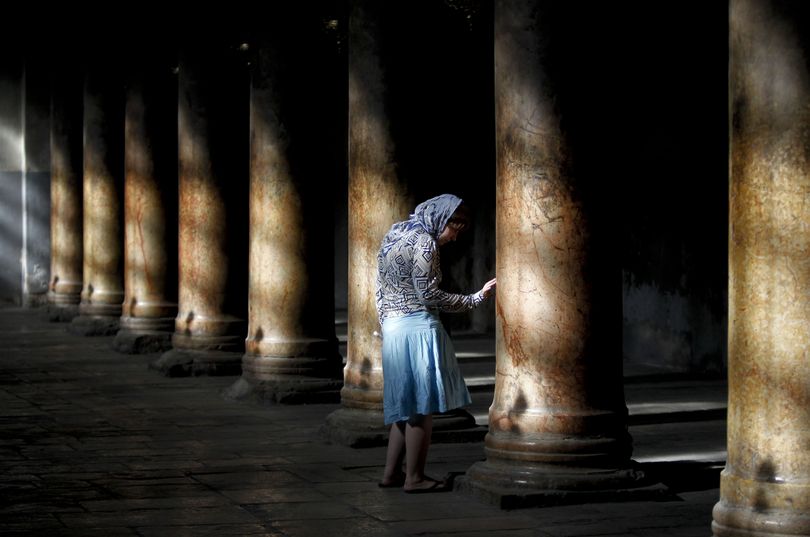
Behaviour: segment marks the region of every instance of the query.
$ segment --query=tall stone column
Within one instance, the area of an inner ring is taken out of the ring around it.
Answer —
[[[123,83],[113,64],[118,60],[112,54],[103,58],[95,56],[91,59],[85,78],[84,101],[83,236],[83,287],[78,317],[74,318],[70,327],[71,332],[83,335],[111,335],[117,332],[123,298],[123,246],[124,104]]]
[[[72,69],[62,69],[64,58],[58,56],[54,66],[51,101],[51,271],[48,298],[48,316],[51,321],[70,321],[78,315],[78,306],[81,299],[83,250],[82,245],[82,179],[83,147],[82,143],[83,107],[83,79],[74,65]]]
[[[342,407],[328,416],[322,432],[326,437],[341,443],[356,446],[383,443],[388,436],[383,421],[383,388],[380,329],[375,306],[376,258],[383,237],[393,223],[406,218],[413,205],[406,183],[397,176],[395,146],[386,112],[386,88],[380,43],[380,19],[384,6],[371,1],[353,2],[349,22],[349,209],[348,320],[347,362],[344,371],[344,385],[341,391]]]
[[[172,342],[173,348],[150,365],[168,376],[211,374],[216,375],[240,374],[246,331],[247,272],[247,221],[249,143],[249,81],[238,41],[227,42],[214,36],[190,36],[180,50],[178,118],[179,198],[179,269],[178,310]]]
[[[496,309],[496,385],[485,443],[486,461],[474,464],[458,483],[460,489],[507,508],[560,503],[611,500],[623,493],[651,492],[640,488],[643,475],[631,467],[631,447],[623,389],[621,341],[621,283],[618,264],[611,261],[612,240],[604,207],[610,205],[603,175],[584,173],[572,158],[586,158],[594,144],[583,137],[587,123],[578,115],[581,104],[576,72],[567,70],[566,47],[559,42],[575,24],[576,13],[556,10],[559,6],[536,0],[498,1],[495,6],[495,81],[497,170],[496,205],[497,267],[498,287]]]
[[[156,352],[170,349],[177,307],[177,76],[173,71],[177,64],[166,53],[144,52],[145,43],[133,59],[127,88],[125,114],[125,238],[124,297],[120,327],[113,344],[116,351],[128,353]]]
[[[804,1],[733,0],[730,12],[730,47],[731,153],[729,267],[729,351],[728,460],[721,477],[720,499],[713,511],[713,531],[715,536],[810,536],[810,403],[810,308],[807,303],[810,292],[810,167],[807,160],[810,149],[810,79],[806,59],[810,51],[810,10]]]
[[[416,203],[411,187],[398,173],[396,143],[390,118],[394,104],[386,80],[397,67],[391,65],[387,57],[391,52],[384,48],[386,25],[397,23],[401,10],[413,9],[407,2],[376,2],[372,0],[361,0],[352,3],[349,24],[349,107],[348,322],[347,362],[344,371],[344,385],[341,391],[342,408],[329,415],[320,433],[332,441],[357,447],[381,444],[387,441],[388,430],[383,421],[383,385],[380,328],[375,305],[375,290],[377,270],[377,256],[382,239],[393,223],[406,219]],[[434,422],[434,439],[459,439],[478,434],[472,415],[461,412],[436,418]]]
[[[345,138],[344,66],[340,61],[335,36],[325,28],[322,18],[309,4],[305,13],[299,7],[277,6],[270,11],[270,20],[251,43],[251,98],[249,294],[248,335],[242,365],[242,376],[225,394],[232,398],[250,397],[265,402],[292,403],[339,402],[343,366],[335,334],[334,311],[334,242],[330,233],[334,218],[334,188],[339,173],[345,173],[344,146],[335,142]]]

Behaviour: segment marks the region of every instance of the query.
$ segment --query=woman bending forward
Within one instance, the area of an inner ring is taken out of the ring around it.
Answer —
[[[433,413],[447,411],[469,405],[471,398],[458,366],[452,344],[439,319],[439,312],[464,312],[476,307],[495,292],[496,279],[487,282],[481,290],[472,295],[450,294],[439,289],[441,276],[438,247],[454,240],[469,224],[466,207],[457,196],[443,194],[419,204],[408,220],[394,224],[384,238],[378,256],[378,270],[376,292],[376,306],[382,330],[382,356],[384,383],[384,419],[386,425],[391,424],[384,475],[380,487],[401,487],[409,493],[445,490],[445,484],[426,476],[424,471],[431,438]]]

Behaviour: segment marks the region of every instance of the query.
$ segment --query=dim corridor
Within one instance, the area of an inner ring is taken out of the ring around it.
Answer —
[[[0,309],[0,523],[3,535],[167,535],[370,536],[374,535],[533,536],[704,536],[710,534],[711,510],[719,496],[718,479],[725,457],[725,382],[663,375],[648,371],[625,371],[625,388],[636,462],[671,488],[670,501],[611,503],[505,511],[458,493],[411,495],[376,487],[384,459],[384,448],[353,449],[324,442],[318,434],[325,417],[339,405],[265,406],[226,400],[220,395],[235,377],[166,378],[146,367],[155,355],[122,355],[112,350],[112,337],[88,338],[69,334],[63,324],[45,322],[43,310]],[[459,357],[474,393],[473,415],[483,426],[492,394],[493,342],[457,335]],[[484,456],[482,442],[434,445],[428,467],[433,475],[459,474]]]

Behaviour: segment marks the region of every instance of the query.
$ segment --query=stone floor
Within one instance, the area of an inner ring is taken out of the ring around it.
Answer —
[[[355,449],[323,443],[316,432],[335,405],[268,407],[225,400],[220,394],[235,378],[165,378],[146,368],[153,356],[127,356],[111,351],[111,337],[85,338],[68,334],[64,325],[46,323],[40,311],[0,308],[0,534],[5,535],[98,535],[183,536],[187,535],[350,536],[392,535],[515,536],[710,536],[711,509],[718,497],[718,475],[724,459],[725,422],[722,418],[725,384],[717,381],[628,376],[626,387],[637,460],[678,494],[673,501],[592,504],[504,511],[457,493],[414,495],[376,487],[385,454],[383,448]],[[432,475],[464,471],[483,456],[482,443],[433,445],[428,463]]]

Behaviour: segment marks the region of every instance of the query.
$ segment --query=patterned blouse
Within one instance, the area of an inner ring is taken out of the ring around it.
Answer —
[[[407,231],[388,249],[382,248],[378,255],[378,270],[376,286],[376,304],[380,325],[386,318],[400,316],[419,311],[439,312],[462,312],[475,308],[485,299],[481,291],[471,295],[455,294],[443,291],[438,288],[442,278],[439,251],[436,240],[420,226]]]

